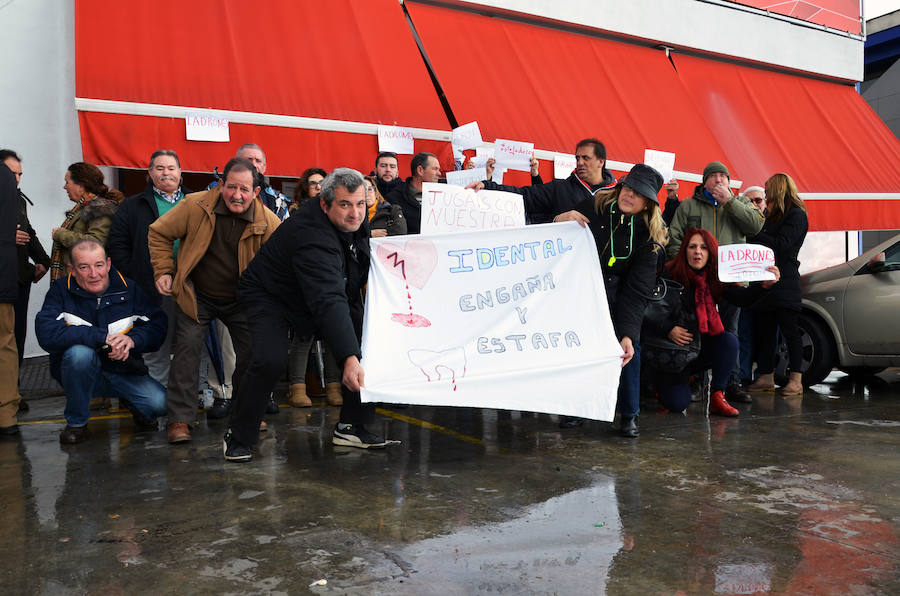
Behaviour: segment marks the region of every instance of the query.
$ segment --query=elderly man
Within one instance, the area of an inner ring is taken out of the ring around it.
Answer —
[[[18,366],[22,366],[28,323],[28,308],[31,286],[39,281],[46,273],[50,265],[50,258],[41,244],[28,218],[27,207],[31,202],[19,188],[17,192],[17,225],[15,236],[18,258],[18,293],[15,305],[15,336],[18,353]],[[15,176],[17,186],[21,184],[21,178],[23,174],[21,159],[15,151],[8,149],[0,149],[0,162],[6,164]],[[28,412],[28,405],[23,398],[19,403],[19,412]]]
[[[68,275],[53,282],[35,322],[36,335],[41,346],[50,353],[51,375],[62,384],[66,395],[65,417],[67,425],[58,438],[63,445],[85,441],[91,399],[98,396],[117,397],[132,411],[136,430],[157,430],[156,418],[165,413],[165,388],[149,376],[141,358],[143,352],[156,350],[163,340],[166,327],[166,317],[162,310],[151,302],[137,284],[125,277],[112,266],[102,244],[93,238],[84,238],[75,242],[70,249]]]
[[[114,266],[127,277],[133,279],[154,302],[162,307],[168,318],[169,322],[165,340],[158,351],[143,355],[144,359],[153,378],[163,385],[167,385],[170,365],[171,347],[175,322],[175,304],[171,297],[160,295],[156,288],[153,269],[151,265],[148,244],[148,231],[151,224],[178,204],[186,194],[182,184],[182,172],[179,159],[174,150],[157,150],[151,155],[148,169],[149,181],[144,191],[125,200],[116,211],[107,242],[108,253]]]
[[[284,331],[288,326],[299,336],[322,333],[336,360],[343,368],[343,404],[339,421],[333,432],[332,442],[336,445],[371,449],[382,448],[392,443],[367,431],[364,426],[372,414],[372,407],[361,405],[359,391],[363,383],[360,346],[363,306],[362,291],[366,283],[370,257],[366,221],[366,200],[364,179],[360,173],[348,168],[338,168],[326,177],[318,201],[307,201],[267,242],[242,276],[239,294],[242,308],[247,314],[250,326],[252,360],[237,392],[231,430],[225,435],[224,456],[227,461],[243,462],[252,460],[251,448],[258,440],[257,428],[263,416],[267,396],[285,369],[289,341]]]
[[[751,186],[746,189],[743,194],[751,203],[755,209],[764,214],[765,212],[765,188],[758,186]]]
[[[267,168],[266,156],[261,147],[254,143],[246,143],[239,148],[236,154],[237,158],[245,159],[254,165],[262,178],[262,183],[260,193],[260,198],[265,206],[278,216],[279,220],[283,220],[287,218],[291,201],[282,193],[276,190],[269,185],[265,175]]]
[[[670,240],[666,250],[670,259],[678,253],[686,231],[693,227],[707,230],[723,245],[742,243],[759,232],[764,224],[764,218],[747,197],[733,194],[729,187],[730,181],[730,172],[724,164],[715,160],[704,167],[702,183],[696,186],[693,195],[679,204],[669,229]],[[739,328],[740,309],[725,301],[720,307],[720,314],[726,330],[740,337]],[[726,390],[726,399],[730,402],[752,402],[752,396],[742,389],[739,383],[739,369],[736,361],[731,381]]]
[[[239,386],[249,355],[249,342],[245,312],[237,302],[237,285],[240,275],[280,222],[276,215],[265,207],[259,197],[263,179],[251,162],[235,157],[226,164],[223,183],[213,189],[189,195],[175,208],[150,225],[148,240],[157,291],[164,296],[173,296],[176,306],[175,345],[168,385],[168,439],[170,443],[191,441],[190,426],[196,415],[200,352],[209,323],[213,318],[222,321],[230,332],[236,353],[235,386]],[[176,264],[174,245],[180,240]]]
[[[411,177],[399,185],[385,197],[388,202],[400,206],[407,220],[408,234],[419,234],[421,225],[422,184],[426,182],[438,182],[441,174],[440,162],[434,154],[422,152],[415,155],[411,162]]]
[[[497,184],[489,180],[470,184],[469,188],[507,191],[523,195],[527,223],[534,224],[551,222],[556,215],[575,209],[576,205],[599,190],[613,188],[617,180],[606,167],[606,148],[602,142],[593,138],[579,141],[575,148],[576,170],[565,180],[555,179],[546,183],[522,187]],[[536,161],[532,166],[533,183],[536,170]]]

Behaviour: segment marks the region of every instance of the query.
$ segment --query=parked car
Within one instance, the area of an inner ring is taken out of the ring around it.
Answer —
[[[802,335],[803,355],[803,383],[808,386],[820,383],[836,367],[850,374],[860,375],[875,374],[891,366],[900,366],[900,235],[896,235],[851,261],[800,276],[803,290],[802,309],[799,322]],[[786,350],[782,342],[776,364],[776,378],[786,378]]]

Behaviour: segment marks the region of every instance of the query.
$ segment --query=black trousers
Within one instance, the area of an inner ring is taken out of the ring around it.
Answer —
[[[28,307],[31,284],[19,284],[17,298],[14,308],[15,313],[14,318],[14,331],[16,343],[18,351],[18,359],[19,367],[21,370],[24,354],[24,347],[27,333],[28,317]]]
[[[767,374],[773,372],[777,341],[777,329],[780,329],[785,339],[787,347],[790,372],[800,372],[802,363],[802,343],[798,321],[800,312],[801,311],[789,308],[777,308],[771,311],[760,312],[754,313],[754,318],[758,348],[758,354],[757,361],[759,374]]]
[[[287,331],[290,326],[296,333],[304,327],[290,311],[264,294],[242,294],[240,298],[241,308],[246,312],[249,329],[251,358],[240,384],[236,390],[234,408],[231,421],[231,429],[235,440],[244,445],[251,446],[259,441],[259,425],[264,415],[268,397],[282,375],[287,365],[290,343]],[[351,391],[342,385],[343,405],[340,414],[340,423],[362,425],[367,423],[373,418],[374,404],[361,404],[359,393]],[[354,324],[358,334],[361,326]],[[322,333],[327,336],[328,330],[323,328]],[[343,361],[338,366],[343,371]]]

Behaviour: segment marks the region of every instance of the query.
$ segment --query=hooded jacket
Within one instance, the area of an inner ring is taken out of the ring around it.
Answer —
[[[707,230],[717,239],[720,245],[725,245],[745,242],[747,238],[754,237],[762,228],[765,219],[746,197],[733,195],[727,203],[721,204],[708,194],[702,184],[695,187],[694,194],[679,205],[669,228],[670,239],[667,249],[668,258],[673,258],[677,253],[688,229],[695,227]]]
[[[109,285],[105,291],[98,295],[86,291],[78,285],[74,276],[70,274],[53,282],[46,296],[42,307],[35,320],[36,337],[41,347],[50,353],[51,374],[55,379],[60,380],[60,365],[63,352],[74,345],[83,345],[96,350],[104,344],[109,334],[127,334],[135,343],[130,355],[138,359],[145,353],[157,350],[165,339],[167,328],[167,317],[161,309],[150,301],[137,284],[122,275],[112,266],[109,271]],[[128,373],[123,363],[102,357],[102,368],[111,372]]]

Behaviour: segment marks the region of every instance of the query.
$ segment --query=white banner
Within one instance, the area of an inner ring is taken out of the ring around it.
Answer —
[[[478,192],[449,184],[422,183],[421,233],[426,234],[493,229],[509,227],[525,226],[523,195],[501,191],[491,191],[483,190]]]
[[[445,175],[448,184],[456,186],[464,187],[472,182],[482,181],[487,179],[487,175],[486,168],[482,166],[474,168],[452,171],[447,171]]]
[[[506,409],[552,413],[611,421],[614,415],[622,352],[612,328],[593,235],[572,221],[490,231],[411,237],[373,238],[362,346],[365,380],[362,401]]]
[[[719,280],[726,283],[731,282],[742,282],[774,280],[776,276],[765,269],[774,265],[775,254],[773,250],[762,245],[752,244],[732,244],[730,245],[719,246],[718,257],[718,272]]]
[[[229,123],[228,119],[217,115],[213,113],[190,113],[185,116],[186,134],[186,139],[196,141],[230,142]]]

